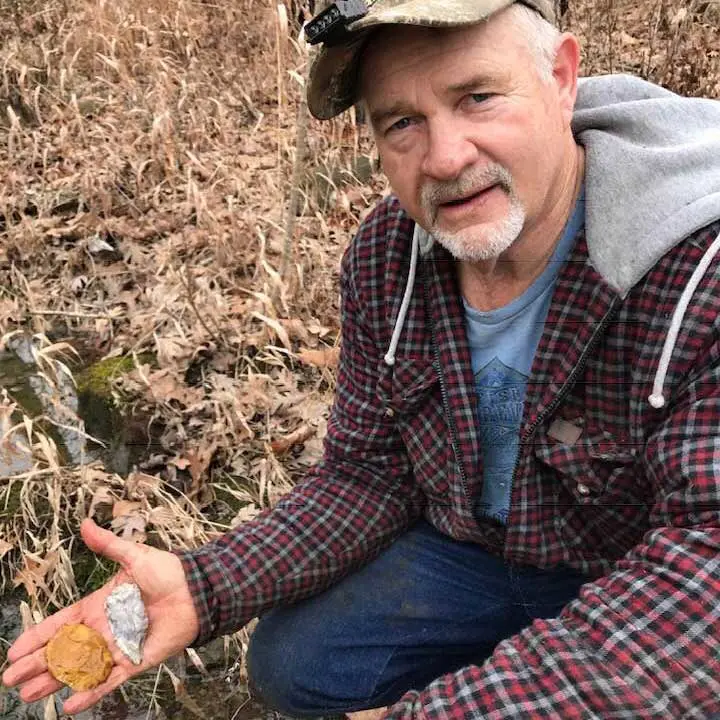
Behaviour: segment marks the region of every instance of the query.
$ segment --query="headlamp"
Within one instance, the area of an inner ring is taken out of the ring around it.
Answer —
[[[336,0],[309,22],[305,27],[305,36],[309,44],[323,43],[329,46],[341,43],[347,35],[347,25],[367,15],[368,7],[364,0]]]

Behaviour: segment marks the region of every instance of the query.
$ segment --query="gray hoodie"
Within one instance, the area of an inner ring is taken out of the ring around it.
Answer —
[[[628,75],[605,75],[580,80],[572,131],[586,152],[586,236],[591,262],[604,279],[624,297],[667,251],[686,237],[720,217],[720,101],[682,97],[658,86]]]
[[[606,75],[580,79],[572,128],[576,138],[586,151],[585,182],[586,211],[585,231],[590,261],[606,282],[624,297],[664,254],[685,238],[720,217],[720,101],[679,96],[663,88],[629,75]],[[720,247],[719,236],[703,258],[676,307],[658,368],[650,403],[657,408],[664,406],[663,384],[682,320],[693,293]],[[392,365],[412,292],[418,256],[428,252],[434,240],[416,224],[408,285],[385,362]]]

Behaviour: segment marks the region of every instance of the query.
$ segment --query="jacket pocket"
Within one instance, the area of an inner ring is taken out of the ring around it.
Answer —
[[[647,525],[648,505],[646,492],[646,482],[638,463],[638,448],[619,442],[607,433],[598,431],[586,433],[573,445],[554,443],[550,439],[540,440],[533,449],[545,484],[551,488],[549,494],[554,505],[552,521],[557,534],[566,547],[581,550],[583,555],[592,556],[600,555],[609,560],[620,557],[639,540]]]
[[[573,445],[555,443],[551,440],[540,440],[535,447],[535,455],[541,462],[554,470],[557,475],[560,489],[564,488],[567,496],[582,504],[600,502],[611,489],[614,481],[627,470],[628,466],[635,463],[638,451],[630,445],[620,444],[606,433],[583,436]]]
[[[394,368],[391,389],[390,406],[397,415],[406,415],[417,412],[429,399],[433,391],[439,384],[439,379],[435,366],[431,360],[398,360]]]
[[[447,506],[454,503],[451,489],[455,463],[440,392],[440,383],[436,369],[431,359],[412,359],[398,360],[393,370],[388,403],[391,417],[404,442],[416,481],[421,488],[429,504]]]

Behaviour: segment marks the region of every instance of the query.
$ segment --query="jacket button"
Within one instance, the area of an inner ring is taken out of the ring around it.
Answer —
[[[576,487],[578,493],[584,496],[585,496],[589,495],[591,491],[589,487],[583,483],[578,483]]]
[[[395,412],[392,407],[388,407],[385,411],[385,416],[389,418],[393,418],[395,414]]]

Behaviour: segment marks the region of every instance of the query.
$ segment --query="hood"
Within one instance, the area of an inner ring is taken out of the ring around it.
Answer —
[[[605,75],[580,80],[572,131],[586,152],[586,207],[585,228],[590,260],[600,275],[623,297],[676,243],[720,217],[720,102],[702,98],[686,98],[635,77],[624,75]]]
[[[720,101],[683,97],[638,78],[626,75],[606,75],[580,79],[572,127],[576,140],[585,148],[585,233],[590,261],[601,276],[624,298],[632,288],[669,250],[688,236],[720,218]],[[707,251],[692,276],[675,309],[665,341],[649,402],[657,410],[665,405],[663,386],[683,318],[695,290],[720,248],[720,235]],[[419,256],[427,254],[433,245],[433,238],[416,224],[413,240],[409,277],[385,362],[392,366],[412,294]]]

